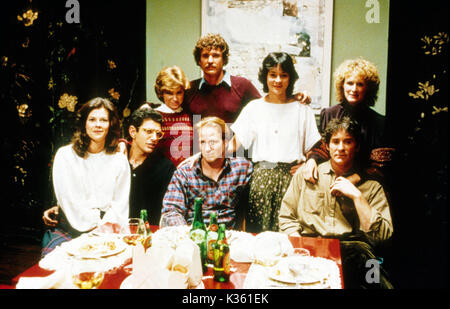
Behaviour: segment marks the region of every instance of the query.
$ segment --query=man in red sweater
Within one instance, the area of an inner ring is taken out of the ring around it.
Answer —
[[[241,110],[248,102],[261,96],[253,84],[247,78],[231,75],[223,68],[228,64],[229,49],[228,45],[224,39],[218,34],[209,34],[199,39],[194,49],[194,57],[197,64],[202,70],[204,77],[191,81],[191,87],[186,93],[185,102],[185,108],[190,111],[193,115],[199,115],[203,118],[210,116],[215,116],[221,118],[227,123],[233,123],[239,114]]]

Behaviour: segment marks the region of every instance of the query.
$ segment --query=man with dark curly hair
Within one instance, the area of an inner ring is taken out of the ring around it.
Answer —
[[[389,202],[382,185],[377,180],[364,180],[355,185],[347,177],[360,169],[355,164],[360,153],[361,131],[358,123],[349,117],[345,116],[341,118],[332,118],[323,132],[323,139],[328,151],[330,159],[318,165],[318,181],[314,184],[309,183],[302,173],[295,173],[281,203],[279,218],[280,231],[294,237],[302,236],[332,238],[340,239],[344,283],[346,288],[392,288],[386,268],[381,267],[376,254],[380,253],[379,249],[389,243],[394,231]],[[368,272],[367,264],[372,262],[377,263],[379,272]]]

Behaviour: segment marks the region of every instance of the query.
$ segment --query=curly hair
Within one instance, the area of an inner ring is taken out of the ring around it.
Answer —
[[[97,97],[90,100],[81,106],[81,107],[77,114],[75,125],[75,131],[72,140],[72,146],[77,155],[84,159],[91,141],[86,132],[86,121],[91,111],[97,109],[104,108],[108,111],[109,127],[105,142],[105,153],[111,154],[115,152],[120,136],[120,120],[116,108],[113,103],[106,99]]]
[[[362,58],[358,58],[345,61],[339,65],[334,74],[335,85],[336,93],[336,98],[337,102],[341,103],[345,101],[345,97],[343,87],[346,78],[350,77],[351,75],[355,73],[366,81],[367,89],[364,100],[368,106],[374,106],[377,99],[378,92],[379,88],[380,80],[377,68],[374,64]]]
[[[228,64],[229,52],[229,47],[227,43],[223,37],[219,34],[212,34],[210,33],[205,36],[200,38],[197,42],[193,52],[194,57],[197,64],[199,66],[201,53],[203,49],[218,49],[222,51],[222,55],[224,66]]]
[[[157,96],[160,101],[164,103],[163,96],[164,91],[169,90],[175,90],[180,87],[184,90],[190,89],[190,83],[186,76],[184,72],[180,67],[176,66],[172,66],[170,67],[166,67],[161,70],[158,74],[155,82],[154,89]]]
[[[289,74],[289,84],[286,90],[287,97],[291,97],[293,92],[295,82],[297,81],[299,77],[297,72],[296,72],[292,58],[289,54],[282,52],[274,52],[268,54],[263,61],[262,66],[259,71],[258,79],[263,85],[263,92],[268,93],[267,76],[270,69],[279,65],[280,65],[283,71]]]

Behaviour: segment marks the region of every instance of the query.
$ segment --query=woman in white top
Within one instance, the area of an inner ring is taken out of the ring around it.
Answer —
[[[63,241],[70,239],[95,228],[107,222],[120,224],[127,221],[129,213],[130,167],[125,155],[116,151],[118,140],[120,136],[120,121],[115,106],[108,100],[101,98],[94,98],[83,105],[78,113],[76,128],[71,144],[59,148],[55,155],[52,173],[54,192],[60,209],[54,207],[44,213],[44,221],[51,213],[60,214],[55,229],[44,236],[43,245],[43,256]]]
[[[251,101],[244,107],[236,121],[231,127],[235,134],[228,150],[233,151],[242,146],[246,149],[251,149],[249,156],[255,164],[250,187],[246,229],[253,232],[258,232],[266,230],[278,231],[278,215],[282,199],[289,185],[294,170],[305,161],[305,154],[310,149],[321,139],[312,109],[307,105],[299,104],[292,95],[295,82],[298,78],[292,59],[287,53],[270,53],[263,61],[259,74],[259,80],[263,85],[263,91],[268,94],[262,98]]]

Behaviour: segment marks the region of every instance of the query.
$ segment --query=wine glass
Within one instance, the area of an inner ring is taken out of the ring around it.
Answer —
[[[127,244],[132,245],[136,245],[138,241],[144,242],[147,236],[146,234],[147,234],[144,222],[141,218],[129,218],[128,220],[128,224],[126,228],[125,233],[126,234],[123,239]]]
[[[173,213],[166,213],[162,214],[160,220],[159,224],[159,228],[161,229],[165,227],[172,226],[180,225],[184,225],[187,223],[186,222],[184,218],[180,213],[176,212],[171,212]]]

